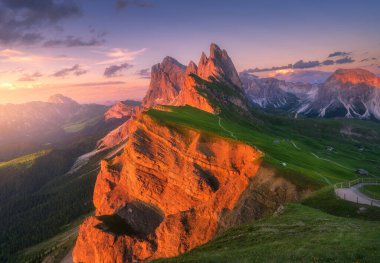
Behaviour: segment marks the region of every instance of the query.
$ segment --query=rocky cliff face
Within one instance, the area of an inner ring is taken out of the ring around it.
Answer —
[[[172,104],[173,100],[177,97],[182,87],[185,72],[186,68],[176,60],[170,57],[166,57],[162,62],[153,66],[151,70],[151,80],[149,88],[146,95],[143,100],[143,106],[148,108],[157,105],[168,105]]]
[[[167,57],[159,64],[152,67],[151,83],[147,94],[143,100],[143,106],[148,108],[158,105],[171,105],[178,106],[189,105],[208,112],[218,112],[204,97],[200,95],[197,88],[203,88],[194,81],[193,74],[207,81],[216,81],[239,88],[241,88],[241,82],[231,59],[225,50],[221,50],[216,44],[211,44],[210,49],[210,56],[208,57],[203,53],[198,65],[191,61],[186,67],[171,57]]]
[[[204,243],[214,237],[221,226],[221,216],[234,208],[249,185],[249,179],[255,175],[260,166],[261,153],[250,146],[238,142],[202,134],[194,130],[171,129],[161,125],[144,113],[130,128],[130,136],[122,154],[112,160],[102,161],[101,170],[98,176],[94,193],[94,204],[96,208],[96,215],[87,219],[81,227],[73,255],[74,262],[134,262],[178,255]]]
[[[137,113],[139,110],[141,103],[136,101],[120,101],[114,105],[109,109],[108,109],[104,115],[105,119],[105,121],[108,121],[117,119],[126,120]]]

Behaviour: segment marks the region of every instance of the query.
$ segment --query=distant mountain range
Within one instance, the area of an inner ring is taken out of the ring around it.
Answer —
[[[380,78],[368,71],[363,69],[339,69],[328,78],[325,82],[318,84],[293,83],[273,78],[260,78],[244,73],[240,74],[245,92],[252,103],[259,107],[266,109],[278,109],[285,110],[291,113],[296,117],[300,115],[311,117],[341,117],[380,120]]]

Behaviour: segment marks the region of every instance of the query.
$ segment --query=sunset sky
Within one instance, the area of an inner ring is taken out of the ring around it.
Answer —
[[[195,0],[191,1],[167,0],[81,0],[74,1],[34,0],[0,0],[0,103],[18,103],[34,100],[45,100],[52,94],[61,93],[83,103],[94,102],[103,103],[109,101],[132,99],[141,99],[149,84],[149,71],[151,66],[169,55],[186,65],[190,59],[198,62],[202,51],[208,52],[209,43],[214,42],[227,50],[239,71],[249,70],[252,74],[263,76],[275,75],[279,69],[286,73],[290,70],[315,70],[331,72],[338,68],[361,67],[380,74],[380,0],[331,0],[327,1],[289,0],[268,0],[264,1],[246,0]]]

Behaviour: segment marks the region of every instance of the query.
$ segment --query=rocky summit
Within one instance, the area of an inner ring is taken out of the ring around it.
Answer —
[[[181,64],[173,58],[167,57],[160,63],[153,66],[151,72],[151,82],[146,95],[143,100],[143,106],[148,108],[158,105],[171,105],[178,106],[189,105],[208,112],[214,112],[217,110],[204,97],[199,94],[198,89],[201,85],[194,80],[194,75],[206,81],[211,81],[216,80],[224,83],[227,85],[231,85],[241,88],[241,82],[234,65],[231,59],[225,50],[221,50],[216,44],[211,44],[210,49],[210,55],[208,58],[203,52],[197,67],[197,65],[191,60],[187,67]]]

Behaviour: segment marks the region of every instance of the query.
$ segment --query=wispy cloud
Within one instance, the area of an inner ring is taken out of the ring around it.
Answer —
[[[42,57],[24,52],[20,50],[12,49],[2,49],[4,50],[0,50],[0,59],[4,61],[11,62],[30,62],[37,61],[42,59]]]
[[[336,64],[346,64],[355,62],[355,60],[350,57],[344,57],[346,58],[342,58],[335,61]]]
[[[134,66],[128,63],[122,63],[124,64],[116,65],[112,65],[106,68],[104,72],[104,76],[109,78],[112,77],[121,76],[121,72],[122,72],[129,69],[133,67]]]
[[[371,57],[373,58],[366,58],[361,60],[360,62],[365,62],[378,60],[377,59],[376,57]]]
[[[355,60],[348,56],[346,57],[340,58],[336,60],[329,59],[322,61],[322,62],[318,60],[312,61],[308,61],[300,60],[294,63],[295,64],[290,64],[282,66],[276,66],[269,68],[253,68],[245,70],[242,72],[249,73],[256,73],[273,71],[289,69],[309,69],[324,66],[328,66],[336,64],[346,64],[355,62]],[[332,55],[330,53],[329,57]],[[340,52],[338,53],[342,53],[344,52]]]
[[[143,0],[116,0],[116,8],[118,9],[122,9],[130,7],[146,8],[153,7],[153,3],[151,1]]]
[[[45,39],[41,33],[41,28],[55,26],[60,21],[71,17],[80,16],[82,12],[78,5],[72,1],[65,1],[43,0],[36,1],[24,0],[0,0],[0,44],[17,44],[28,45],[37,43]]]
[[[337,51],[335,52],[334,52],[328,55],[330,56],[328,56],[329,58],[336,57],[341,57],[348,56],[352,53],[351,52]]]
[[[139,50],[133,51],[129,51],[128,49],[114,48],[107,52],[97,52],[106,55],[109,59],[102,61],[97,63],[97,65],[114,64],[132,61],[138,56],[145,52],[147,48],[143,48]]]
[[[99,38],[95,37],[86,40],[80,37],[77,37],[69,35],[70,36],[66,36],[66,38],[62,39],[58,39],[46,41],[43,46],[48,47],[86,47],[97,46],[101,45],[105,43],[105,39],[103,38]]]
[[[87,73],[87,70],[83,69],[79,64],[77,64],[73,66],[68,68],[65,68],[54,73],[50,76],[57,77],[63,77],[61,78],[68,76],[68,75],[72,75],[79,76]]]
[[[299,61],[294,64],[293,64],[292,68],[296,69],[300,69],[313,68],[319,66],[320,66],[321,63],[318,61],[309,61],[305,62],[302,60]]]
[[[3,62],[25,62],[32,63],[44,61],[66,61],[74,59],[67,56],[46,56],[38,55],[20,50],[16,49],[3,49],[1,50],[0,51],[0,61]]]
[[[146,68],[144,69],[139,70],[135,73],[139,76],[141,77],[139,78],[149,79],[151,74],[150,68]]]
[[[35,81],[39,78],[43,76],[40,72],[36,72],[32,74],[25,74],[17,80],[19,81],[26,82],[30,82]]]
[[[85,83],[73,84],[72,86],[84,87],[101,86],[106,86],[123,85],[127,83],[123,81],[108,81],[106,82],[93,82]]]

